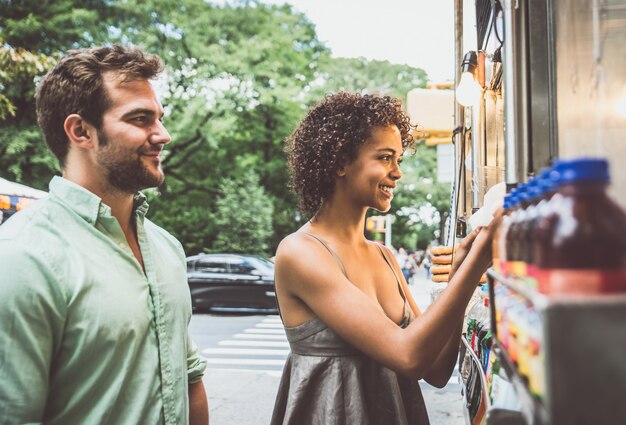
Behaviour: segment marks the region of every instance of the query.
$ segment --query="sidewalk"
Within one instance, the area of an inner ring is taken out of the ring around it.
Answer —
[[[425,401],[428,412],[431,425],[465,425],[465,421],[463,415],[463,398],[461,394],[461,388],[458,381],[459,377],[458,371],[456,368],[448,384],[443,388],[439,389],[432,386],[424,381],[420,381],[420,385]],[[418,273],[414,275],[409,286],[412,295],[421,311],[424,312],[431,303],[431,290],[434,284],[431,280],[426,278],[424,269],[420,269]]]

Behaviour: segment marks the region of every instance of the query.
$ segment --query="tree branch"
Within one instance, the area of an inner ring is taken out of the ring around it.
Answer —
[[[217,190],[208,186],[204,184],[201,184],[195,181],[189,180],[182,175],[173,170],[167,171],[167,175],[176,179],[185,184],[186,188],[186,191],[191,190],[196,190],[201,191],[213,196],[217,196],[219,194]]]

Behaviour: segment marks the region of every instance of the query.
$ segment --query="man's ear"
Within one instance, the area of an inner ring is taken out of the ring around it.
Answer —
[[[67,116],[64,122],[64,129],[68,138],[71,143],[83,148],[89,148],[93,146],[95,142],[96,129],[78,114],[72,114]]]

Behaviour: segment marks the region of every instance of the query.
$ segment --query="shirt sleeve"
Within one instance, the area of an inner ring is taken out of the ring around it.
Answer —
[[[199,355],[197,347],[192,340],[188,332],[187,366],[188,380],[188,384],[193,384],[202,380],[207,364],[207,360]]]
[[[65,312],[63,296],[51,273],[37,256],[20,247],[12,240],[0,240],[0,406],[0,423],[39,423],[42,419],[47,397],[50,366],[61,337]]]

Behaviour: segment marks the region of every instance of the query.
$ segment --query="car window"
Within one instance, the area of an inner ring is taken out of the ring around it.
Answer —
[[[254,257],[250,259],[250,260],[254,267],[260,271],[270,275],[274,273],[274,264],[267,260],[259,257]]]
[[[250,274],[255,268],[253,265],[248,262],[244,261],[240,261],[235,262],[231,262],[230,267],[231,273],[236,274]]]
[[[196,264],[196,271],[199,271],[209,273],[229,273],[227,262],[222,258],[211,258],[209,259],[200,259]]]

